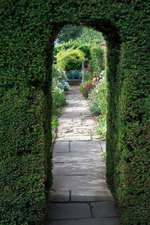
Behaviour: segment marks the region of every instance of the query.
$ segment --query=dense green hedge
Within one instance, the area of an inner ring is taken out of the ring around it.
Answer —
[[[19,87],[8,91],[4,95],[1,99],[1,105],[0,109],[1,121],[0,131],[1,137],[1,147],[0,156],[1,160],[0,165],[0,193],[1,191],[0,200],[0,224],[26,224],[26,220],[30,224],[35,224],[42,214],[43,202],[45,197],[44,194],[44,173],[42,148],[43,142],[39,116],[40,110],[38,105],[40,100],[40,95],[34,96],[34,87],[32,91],[32,95],[28,88],[21,87],[21,91]],[[37,104],[37,109],[36,114],[32,114],[35,110]],[[38,215],[35,214],[36,211],[40,211]]]
[[[112,189],[120,207],[122,225],[148,225],[150,221],[148,211],[150,195],[148,162],[149,158],[148,112],[149,106],[148,96],[149,92],[149,76],[150,66],[149,61],[150,37],[149,33],[150,27],[150,20],[149,16],[150,6],[149,0],[110,0],[106,1],[100,0],[79,1],[75,0],[49,0],[45,1],[39,0],[3,0],[0,2],[1,18],[0,28],[1,34],[1,57],[0,61],[2,66],[0,78],[1,92],[0,110],[1,158],[0,171],[1,191],[0,208],[1,214],[0,225],[26,225],[36,224],[39,220],[44,202],[44,183],[47,194],[51,181],[51,158],[50,143],[51,139],[50,126],[50,119],[51,95],[49,91],[51,80],[50,75],[52,59],[52,49],[55,35],[64,24],[83,24],[94,28],[102,32],[107,40],[108,50],[108,108],[107,157],[107,174],[108,182]]]

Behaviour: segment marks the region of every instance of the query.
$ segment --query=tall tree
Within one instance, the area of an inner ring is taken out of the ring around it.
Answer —
[[[78,38],[82,35],[83,28],[84,27],[80,26],[66,25],[60,32],[57,38],[56,42],[59,43],[68,42],[70,40],[74,40]]]

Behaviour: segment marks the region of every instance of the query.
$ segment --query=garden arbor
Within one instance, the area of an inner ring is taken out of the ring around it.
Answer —
[[[1,1],[1,31],[2,39],[1,46],[2,60],[1,58],[2,68],[0,79],[1,99],[0,105],[1,124],[0,128],[1,138],[1,160],[0,164],[2,181],[0,201],[3,212],[0,218],[1,224],[36,224],[40,219],[45,197],[43,192],[48,193],[52,181],[51,176],[51,129],[50,125],[51,113],[51,95],[50,91],[54,41],[58,33],[64,25],[69,24],[89,26],[103,33],[108,46],[107,63],[108,97],[107,162],[107,176],[108,182],[120,207],[122,225],[147,225],[149,221],[148,209],[150,196],[149,189],[149,178],[148,162],[149,158],[148,133],[148,112],[149,104],[148,97],[149,91],[148,87],[150,66],[149,62],[150,38],[149,32],[150,28],[150,20],[149,16],[150,6],[149,0],[110,0],[106,1],[102,0],[69,0],[63,1],[59,0],[35,1],[28,0],[10,1]]]

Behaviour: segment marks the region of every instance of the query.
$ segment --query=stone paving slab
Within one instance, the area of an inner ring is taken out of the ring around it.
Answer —
[[[102,179],[105,179],[106,175],[105,174],[105,169],[102,167],[93,168],[92,165],[88,168],[86,168],[86,165],[82,165],[82,172],[80,169],[80,164],[75,165],[69,164],[64,163],[62,164],[58,163],[58,165],[57,163],[53,169],[53,173],[58,176],[64,176],[62,175],[69,176],[74,176],[78,175],[83,176],[92,175],[94,178],[94,176],[98,171],[102,171],[100,172],[98,177]]]
[[[76,127],[72,127],[72,125],[68,126],[62,125],[58,128],[58,133],[59,131],[58,135],[62,135],[63,134],[67,135],[68,133],[72,133],[74,134],[83,132],[82,133],[82,134],[86,134],[90,132],[92,132],[93,126],[88,126],[88,127],[80,125],[80,126],[76,124]]]
[[[81,137],[80,136],[81,134],[83,137],[87,137],[89,138],[85,140],[90,140],[91,138],[91,130],[89,130],[85,131],[85,129],[81,130],[83,129],[77,130],[66,129],[65,138],[65,139],[68,138],[71,140],[74,139],[73,136],[77,139],[79,137],[79,141]],[[60,138],[63,138],[64,136],[64,132],[60,132],[62,133],[56,137]]]
[[[105,201],[103,202],[97,202],[91,203],[92,211],[93,216],[97,218],[106,217],[117,217],[117,215],[114,203],[113,201]]]
[[[113,198],[110,192],[111,191],[105,190],[99,191],[89,190],[85,190],[83,193],[83,190],[74,190],[69,194],[71,195],[71,199],[70,199],[71,201],[86,202],[94,202],[109,201],[113,201]]]
[[[54,145],[53,152],[64,152],[62,153],[66,152],[69,152],[69,142],[61,141],[56,141]]]
[[[100,141],[93,141],[89,140],[91,141],[72,141],[70,144],[70,151],[74,152],[75,151],[81,152],[84,151],[84,152],[91,151],[89,152],[94,151],[94,152],[96,151],[100,152],[101,150],[101,146]]]
[[[73,134],[66,136],[59,136],[61,137],[58,136],[57,140],[62,141],[68,141],[79,140],[80,141],[91,140],[91,136],[89,135],[85,136],[77,135],[71,135]]]
[[[78,187],[85,190],[88,188],[86,187],[96,190],[94,189],[101,190],[107,190],[107,185],[105,181],[105,179],[100,179],[97,174],[97,177],[93,178],[93,176],[55,176],[54,182],[53,184],[53,188],[57,190],[57,189],[72,190],[78,190]]]
[[[82,120],[82,124],[89,126],[90,125],[96,126],[95,121],[92,117],[90,118],[83,118]]]
[[[59,190],[59,192],[57,191],[51,190],[50,193],[50,201],[53,202],[69,202],[71,197],[70,196],[70,191],[68,190],[69,191],[65,190]]]
[[[62,164],[66,164],[68,166],[72,166],[76,168],[77,167],[81,166],[83,170],[84,169],[89,169],[89,173],[91,168],[92,170],[96,169],[97,170],[98,168],[102,168],[103,170],[104,164],[104,159],[102,159],[102,152],[101,155],[101,159],[98,155],[97,157],[99,160],[99,164],[95,162],[95,161],[91,156],[91,161],[90,158],[86,157],[83,163],[82,161],[82,157],[79,161],[77,161],[77,157],[72,159],[68,157],[66,159],[62,156],[55,155],[58,153],[54,153],[54,156],[53,163],[56,165],[52,167],[55,168],[55,166],[59,166],[57,165],[59,164],[63,166],[66,166]],[[95,163],[95,167],[94,168],[93,163]],[[101,172],[99,169],[97,172]],[[82,170],[80,170],[81,172],[82,174]],[[80,169],[79,167],[78,169]],[[81,164],[82,163],[82,166]]]
[[[85,191],[78,189],[80,190],[67,190],[69,191],[64,190],[54,191],[54,190],[50,192],[51,198],[49,199],[53,202],[100,202],[109,201],[113,201],[113,198],[110,192],[111,191],[105,190],[106,191],[89,190],[83,190]]]
[[[88,171],[88,168],[90,173],[90,167],[93,170],[100,168],[98,169],[105,169],[101,167],[104,167],[104,159],[102,157],[102,152],[101,155],[101,159],[99,155],[97,155],[97,157],[99,160],[99,164],[96,162],[95,161],[93,157],[92,159],[92,155],[90,160],[90,157],[86,156],[84,162],[83,163],[82,162],[82,159],[84,159],[81,155],[81,159],[80,157],[79,161],[77,161],[79,157],[77,156],[72,157],[74,158],[70,158],[67,155],[65,160],[65,157],[60,155],[61,156],[55,155],[58,153],[54,153],[54,157],[53,162],[54,163],[56,164],[53,168],[55,168],[55,166],[59,166],[57,164],[60,163],[58,164],[62,163],[60,164],[66,164],[68,166],[72,166],[76,168],[78,166],[80,166],[81,165],[81,167],[82,168],[78,168],[81,172],[82,174],[82,170],[80,169],[87,169]],[[93,164],[95,163],[95,167],[93,167]],[[102,171],[98,170],[97,173]],[[73,155],[71,154],[70,154],[70,157]],[[82,164],[82,165],[81,164],[82,163]]]
[[[49,216],[51,220],[57,219],[67,219],[86,218],[90,218],[91,216],[89,205],[86,203],[52,203],[54,204],[50,204],[49,209]]]
[[[85,161],[82,163],[82,162],[82,158],[77,162],[78,157],[71,159],[70,159],[67,157],[66,161],[63,156],[57,157],[59,156],[55,156],[55,159],[54,157],[53,161],[55,164],[55,166],[53,166],[54,169],[59,167],[62,168],[67,169],[66,167],[68,167],[68,168],[68,172],[71,166],[73,170],[79,171],[82,173],[80,174],[85,174],[85,169],[90,175],[90,171],[95,171],[97,175],[98,174],[102,172],[103,173],[104,171],[104,162],[101,158],[99,161],[100,161],[100,164],[98,164],[96,163],[95,162],[93,158],[92,160],[92,156],[90,161],[90,158],[86,157]],[[93,167],[93,163],[95,163],[95,165],[95,167]],[[56,154],[55,152],[54,156]],[[97,156],[98,158],[100,157],[98,156]],[[80,169],[80,166],[82,167]],[[83,164],[81,165],[81,163]],[[82,168],[82,171],[81,169]],[[102,171],[101,170],[102,168]]]
[[[117,218],[103,218],[99,219],[91,218],[90,219],[86,219],[72,220],[55,221],[53,221],[47,225],[119,225],[119,222]]]
[[[82,106],[75,106],[73,107],[69,107],[65,108],[64,113],[63,111],[63,115],[66,115],[68,113],[73,113],[73,116],[78,114],[81,115],[79,114],[84,114],[92,116],[91,115],[89,112],[89,111],[88,107]]]
[[[74,151],[71,150],[71,146],[69,151],[69,148],[68,151],[61,152],[60,150],[60,152],[56,152],[55,150],[54,155],[54,160],[58,158],[59,160],[59,158],[65,161],[70,160],[79,160],[86,159],[84,160],[91,158],[92,161],[92,158],[95,162],[96,164],[98,161],[99,160],[100,162],[104,160],[101,157],[101,153],[103,153],[100,148],[100,151],[94,151],[96,152],[92,151],[91,152],[89,151],[85,152],[84,150],[84,152]],[[98,156],[98,160],[97,159]]]
[[[106,184],[106,169],[104,157],[106,146],[105,141],[100,140],[96,133],[97,126],[95,121],[90,112],[87,102],[79,92],[79,87],[72,87],[67,96],[67,103],[59,120],[59,125],[57,137],[53,151],[53,176],[54,176],[52,189],[50,193],[49,217],[49,221],[48,225],[119,225],[116,212],[113,198]]]
[[[85,153],[81,151],[81,153],[77,152],[53,152],[53,160],[54,164],[56,162],[63,162],[68,163],[66,162],[70,163],[69,162],[73,163],[77,163],[77,164],[81,162],[82,164],[83,162],[83,164],[88,162],[91,163],[95,163],[95,167],[99,165],[105,165],[105,162],[102,156],[103,151],[99,152],[93,151]],[[94,166],[93,167],[94,169]]]

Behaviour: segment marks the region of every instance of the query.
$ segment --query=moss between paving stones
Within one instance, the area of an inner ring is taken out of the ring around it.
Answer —
[[[148,143],[149,139],[148,127],[149,91],[149,77],[150,65],[149,61],[150,39],[150,20],[149,16],[150,6],[149,0],[107,0],[84,0],[80,1],[76,0],[49,0],[45,1],[39,0],[2,0],[0,4],[1,14],[0,26],[1,34],[1,56],[0,95],[1,99],[0,104],[1,125],[0,129],[1,137],[0,146],[1,150],[0,175],[1,180],[0,189],[1,193],[0,198],[0,225],[7,225],[30,225],[37,224],[40,220],[45,202],[45,192],[47,194],[51,184],[51,153],[50,146],[51,142],[50,119],[51,96],[50,92],[52,55],[53,43],[59,29],[65,24],[81,24],[93,27],[104,34],[108,47],[108,100],[109,105],[107,141],[107,175],[108,183],[112,190],[120,208],[121,224],[126,225],[148,225],[150,221],[148,211],[150,195],[149,190],[149,172],[148,168],[150,156]]]

